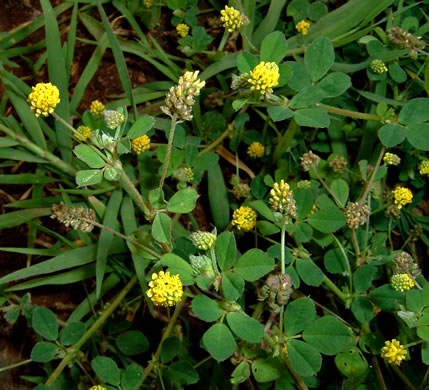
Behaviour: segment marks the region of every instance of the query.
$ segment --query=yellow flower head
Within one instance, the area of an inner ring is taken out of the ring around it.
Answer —
[[[189,30],[189,26],[187,24],[181,23],[177,25],[176,28],[177,33],[182,37],[186,37],[188,34]]]
[[[400,157],[395,154],[393,154],[388,152],[384,154],[383,160],[386,165],[399,165],[400,161],[401,161]]]
[[[145,6],[145,7],[150,8],[151,8],[153,4],[153,0],[143,0],[143,2]]]
[[[91,128],[87,126],[81,125],[76,129],[77,131],[80,135],[79,135],[75,133],[74,136],[80,141],[82,141],[89,138],[91,136],[92,132]]]
[[[392,191],[393,196],[395,205],[397,205],[398,209],[402,208],[401,207],[406,205],[412,201],[413,197],[411,190],[405,187],[397,187],[396,189]]]
[[[403,346],[402,346],[398,340],[394,339],[393,340],[385,342],[385,346],[381,350],[381,357],[391,364],[400,365],[405,358],[407,354],[407,352]]]
[[[35,114],[36,117],[39,117],[40,115],[47,116],[54,111],[54,108],[60,103],[59,92],[57,87],[50,83],[39,83],[34,87],[33,85],[31,92],[28,97],[28,101],[31,105],[31,109]]]
[[[388,69],[383,61],[379,59],[374,59],[370,64],[370,68],[373,72],[378,74],[382,74],[388,71]]]
[[[423,160],[419,165],[419,170],[420,174],[425,175],[423,174],[429,175],[429,160]]]
[[[403,291],[407,291],[414,287],[415,284],[412,278],[406,273],[403,273],[399,274],[394,274],[391,279],[391,285],[395,290],[403,292]]]
[[[288,183],[285,183],[283,179],[278,183],[274,183],[273,187],[270,192],[271,198],[270,196],[269,202],[273,210],[281,213],[289,217],[296,217],[296,203],[293,197],[293,193]]]
[[[99,100],[95,100],[91,102],[90,108],[90,112],[94,115],[100,115],[104,112],[105,108],[105,107]]]
[[[298,32],[304,34],[302,35],[306,35],[308,32],[309,26],[310,28],[310,23],[304,20],[303,20],[298,23],[297,23],[295,27]]]
[[[265,149],[265,148],[261,143],[257,142],[253,142],[248,148],[247,153],[250,157],[254,158],[258,158],[263,157]]]
[[[160,271],[159,273],[152,273],[152,281],[149,282],[149,287],[150,287],[147,291],[147,295],[152,301],[155,306],[162,306],[166,307],[175,305],[181,300],[183,293],[183,288],[181,280],[179,275],[175,275],[171,276],[169,272]]]
[[[106,388],[100,385],[95,385],[97,386],[93,386],[88,390],[107,390]]]
[[[142,153],[150,148],[150,138],[146,135],[144,135],[139,137],[132,140],[131,143],[132,151],[138,154]]]
[[[280,77],[278,65],[273,62],[267,62],[261,61],[250,73],[250,77],[247,82],[251,84],[251,90],[255,90],[261,92],[259,93],[264,94],[267,92],[273,92],[272,88],[277,86],[279,83],[279,77]]]
[[[238,230],[249,231],[255,228],[257,215],[256,211],[249,207],[243,206],[235,210],[233,214],[232,224],[236,226]]]
[[[243,25],[246,19],[246,17],[240,13],[241,12],[237,10],[232,7],[226,6],[225,5],[225,9],[220,11],[221,15],[220,19],[223,24],[223,27],[227,29],[229,33],[230,32],[237,30]]]

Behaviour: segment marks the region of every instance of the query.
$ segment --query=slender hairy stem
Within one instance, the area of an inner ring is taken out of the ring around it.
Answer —
[[[287,220],[286,216],[283,217],[281,232],[281,275],[285,274],[285,239],[286,233],[285,229]],[[281,305],[280,312],[280,321],[279,325],[280,335],[283,335],[284,321],[284,305]]]
[[[140,193],[136,188],[125,172],[121,167],[120,169],[120,175],[121,183],[123,187],[134,199],[139,207],[147,217],[148,214],[150,214],[150,210],[148,206],[147,206]]]
[[[230,129],[227,128],[219,137],[201,151],[199,152],[198,157],[216,148],[230,133]]]
[[[293,369],[288,358],[286,356],[282,356],[281,358],[282,360],[286,365],[290,373],[294,379],[297,386],[299,390],[308,390],[308,388],[305,384],[301,378]]]
[[[32,362],[32,359],[28,359],[26,360],[9,365],[10,366],[2,367],[0,368],[0,372],[3,372],[8,370],[13,369],[15,368],[29,363]]]
[[[77,171],[74,167],[67,163],[53,154],[41,148],[35,144],[27,138],[21,135],[1,124],[0,125],[0,130],[20,143],[20,144],[28,149],[38,156],[43,158],[47,160],[55,166],[60,169],[64,172],[71,175],[75,175]]]
[[[158,360],[161,353],[163,343],[166,338],[168,338],[172,330],[179,315],[185,304],[187,298],[184,294],[181,301],[176,305],[173,315],[171,317],[156,351],[151,360],[144,370],[143,375],[139,383],[139,387],[149,375],[153,369]]]
[[[344,208],[340,201],[337,197],[331,190],[327,185],[320,175],[318,171],[317,172],[317,167],[313,165],[313,170],[316,176],[323,186],[333,198],[339,207],[342,209]]]
[[[86,218],[80,218],[84,221],[92,224],[100,228],[108,231],[129,242],[136,246],[137,246],[149,253],[158,258],[161,258],[161,255],[153,250],[141,244],[128,236],[125,235],[119,232],[104,225]]]
[[[165,160],[161,177],[159,187],[160,190],[162,190],[169,163],[170,156],[171,152],[175,129],[177,122],[177,116],[175,113],[171,118],[171,123],[170,132],[168,140],[167,152]]]
[[[360,255],[360,250],[359,245],[357,240],[356,231],[355,229],[351,229],[352,238],[353,244],[355,251],[355,252],[357,259]]]
[[[112,314],[122,301],[137,281],[137,275],[134,275],[133,277],[119,294],[115,298],[112,303],[108,306],[101,316],[99,317],[82,337],[82,338],[68,349],[66,355],[48,379],[45,384],[48,386],[52,385],[68,364],[70,364],[80,349],[93,335],[99,328],[103,326],[108,317]]]
[[[382,121],[384,118],[381,116],[373,114],[362,113],[331,106],[320,103],[319,102],[319,106],[323,107],[326,111],[344,116],[349,117],[368,120],[375,120]]]
[[[416,388],[402,372],[397,366],[393,364],[392,367],[393,369],[402,381],[406,386],[408,388],[411,390],[417,390]]]
[[[336,234],[332,234],[332,236],[338,247],[341,251],[346,262],[347,269],[349,281],[350,289],[350,291],[352,291],[353,283],[352,273],[349,259],[346,252],[344,248],[341,244],[340,242],[335,235]]]
[[[375,369],[375,371],[379,385],[381,390],[387,390],[387,389],[382,373],[379,365],[378,360],[376,356],[373,356],[372,360],[373,366]]]
[[[381,149],[377,162],[369,182],[368,182],[364,192],[360,198],[358,202],[362,205],[366,200],[368,194],[371,189],[372,186],[375,179],[376,174],[380,166],[382,158],[384,154],[385,150],[384,145]]]

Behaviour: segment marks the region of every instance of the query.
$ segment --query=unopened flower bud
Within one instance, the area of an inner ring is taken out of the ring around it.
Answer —
[[[208,232],[197,231],[197,232],[192,233],[189,237],[195,247],[200,250],[208,250],[214,246],[216,239],[216,234]]]
[[[408,274],[404,273],[400,274],[394,274],[391,279],[391,285],[395,290],[403,292],[404,291],[410,290],[415,284]]]
[[[347,160],[342,156],[335,156],[335,157],[331,159],[328,163],[328,164],[334,172],[342,174],[345,170],[347,166]]]

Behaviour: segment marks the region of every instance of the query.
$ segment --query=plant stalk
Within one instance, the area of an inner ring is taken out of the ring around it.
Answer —
[[[123,183],[121,183],[126,191],[130,194],[146,217],[150,214],[150,210],[148,206],[147,206],[140,193],[132,182],[129,178],[125,171],[121,168],[120,169],[120,178],[122,182]]]
[[[162,191],[163,186],[169,163],[172,147],[176,124],[177,124],[177,115],[173,114],[171,118],[171,124],[169,137],[168,139],[167,152],[165,160],[161,177],[160,181],[159,188]]]
[[[348,117],[356,118],[360,119],[371,120],[382,121],[384,118],[381,116],[373,114],[370,114],[359,112],[343,109],[319,103],[318,105],[323,108],[327,111],[336,114]]]
[[[370,180],[365,188],[365,190],[358,202],[362,205],[364,203],[366,199],[375,179],[376,174],[380,166],[382,158],[384,154],[385,150],[384,145],[381,149],[377,162],[372,175],[371,176]]]
[[[85,342],[89,340],[98,329],[102,327],[107,318],[112,314],[122,301],[137,281],[137,275],[134,275],[133,277],[119,294],[115,298],[111,304],[105,310],[100,317],[99,317],[82,337],[81,339],[68,349],[66,355],[48,379],[44,385],[48,386],[52,385],[68,364],[70,364],[76,355],[76,354],[84,344]]]

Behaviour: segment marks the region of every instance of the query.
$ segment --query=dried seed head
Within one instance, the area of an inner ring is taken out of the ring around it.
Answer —
[[[303,154],[300,158],[301,162],[301,166],[304,171],[310,171],[312,167],[317,167],[320,161],[320,157],[311,151],[308,152]]]
[[[350,229],[356,229],[360,226],[366,223],[367,219],[370,214],[370,208],[366,205],[362,205],[358,202],[349,202],[345,210],[346,222]]]
[[[394,271],[395,274],[410,274],[414,276],[418,275],[421,272],[418,266],[411,255],[406,252],[399,252],[401,253],[396,254],[394,260],[395,260]]]
[[[250,191],[250,188],[248,184],[244,183],[240,183],[236,185],[235,185],[232,190],[233,195],[238,199],[241,198],[245,198],[249,195]]]
[[[58,205],[54,204],[51,209],[52,214],[50,218],[56,219],[67,226],[70,226],[74,229],[87,233],[92,231],[94,227],[92,222],[95,221],[95,212],[94,210],[82,207],[71,207],[67,208],[63,201]]]
[[[329,165],[332,169],[334,172],[342,174],[345,170],[347,166],[347,160],[342,156],[336,156],[329,161]]]

